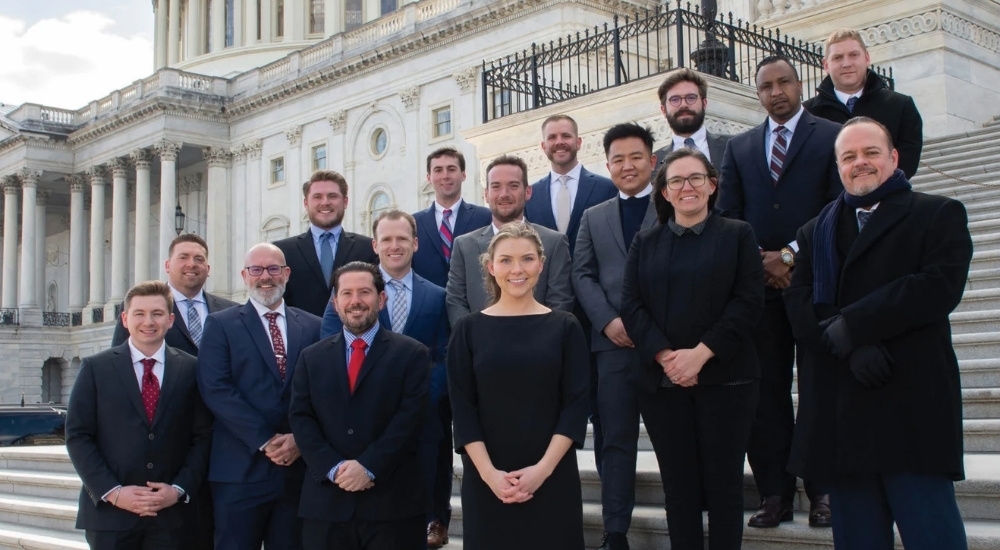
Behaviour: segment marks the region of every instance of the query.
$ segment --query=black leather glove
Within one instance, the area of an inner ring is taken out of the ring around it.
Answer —
[[[892,376],[892,368],[894,361],[882,344],[862,346],[851,352],[848,358],[848,363],[854,377],[862,386],[871,389],[882,387],[889,382]]]
[[[847,327],[842,315],[837,315],[821,322],[820,326],[823,331],[821,338],[822,343],[831,354],[841,360],[847,359],[853,348]]]

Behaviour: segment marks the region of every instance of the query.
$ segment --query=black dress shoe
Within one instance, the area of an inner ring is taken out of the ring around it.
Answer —
[[[832,527],[831,514],[829,503],[829,495],[825,494],[818,497],[815,501],[811,501],[810,505],[809,520],[808,522],[810,527],[823,527],[825,528]]]
[[[758,509],[751,517],[748,523],[748,527],[765,528],[771,528],[776,527],[782,522],[793,521],[793,514],[790,502],[786,501],[779,496],[768,496],[763,499]]]
[[[605,533],[601,545],[597,550],[629,550],[629,544],[626,535],[622,533]]]

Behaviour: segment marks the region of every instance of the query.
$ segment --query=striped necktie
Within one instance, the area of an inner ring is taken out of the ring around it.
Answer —
[[[772,150],[772,156],[770,164],[770,173],[774,184],[776,185],[782,172],[787,150],[787,143],[784,136],[785,126],[779,125],[774,130],[775,138]]]
[[[449,220],[452,213],[452,209],[445,209],[442,213],[442,221],[439,230],[439,234],[442,240],[442,251],[446,260],[450,262],[453,238]]]
[[[402,282],[392,278],[388,283],[395,290],[391,308],[391,331],[398,333],[402,333],[405,325],[408,313],[407,308],[407,301],[406,288]]]
[[[203,328],[199,312],[195,306],[196,302],[191,299],[184,300],[188,308],[187,311],[186,322],[188,330],[192,340],[199,347],[203,332]]]

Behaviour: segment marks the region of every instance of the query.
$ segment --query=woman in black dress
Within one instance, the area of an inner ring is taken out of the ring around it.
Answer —
[[[581,485],[574,448],[582,448],[585,436],[588,410],[589,378],[587,348],[581,327],[571,314],[550,309],[534,300],[533,289],[543,268],[543,248],[537,233],[527,224],[516,222],[500,228],[481,259],[486,287],[495,300],[492,306],[463,318],[454,326],[447,357],[449,392],[453,410],[455,450],[462,455],[464,471],[461,489],[464,546],[476,550],[502,549],[583,550]]]
[[[622,291],[623,323],[641,355],[643,368],[639,406],[658,461],[664,490],[671,549],[676,550],[704,549],[702,510],[707,507],[709,515],[709,547],[713,550],[740,549],[743,529],[743,477],[744,457],[758,397],[759,366],[750,332],[763,310],[764,271],[755,238],[749,224],[712,215],[718,174],[701,152],[685,148],[671,152],[654,179],[653,199],[661,225],[642,232],[634,238],[628,257]]]

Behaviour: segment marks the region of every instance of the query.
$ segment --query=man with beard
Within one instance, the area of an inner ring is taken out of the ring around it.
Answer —
[[[352,262],[335,271],[332,301],[344,327],[340,331],[301,352],[293,379],[289,419],[310,475],[303,485],[300,510],[303,521],[303,541],[305,549],[414,550],[426,547],[425,492],[417,444],[427,405],[428,380],[431,363],[426,347],[414,340],[381,326],[378,317],[386,302],[385,285],[379,267],[361,262]]]
[[[540,146],[550,162],[551,172],[531,186],[531,193],[524,210],[525,217],[531,222],[567,235],[570,254],[574,251],[580,221],[583,211],[614,196],[617,192],[609,178],[588,172],[576,159],[583,140],[578,135],[578,127],[575,120],[563,113],[548,117],[542,124],[543,140]]]
[[[203,399],[215,417],[209,475],[215,510],[215,549],[220,550],[259,550],[262,544],[270,550],[301,550],[301,523],[296,514],[305,468],[288,422],[291,380],[300,351],[319,340],[320,318],[286,304],[283,298],[291,272],[280,249],[269,242],[252,246],[246,255],[242,275],[249,294],[247,304],[208,315],[198,361],[197,377]]]
[[[717,209],[721,215],[750,222],[758,243],[765,272],[765,311],[754,337],[761,370],[759,401],[747,452],[761,501],[758,511],[750,517],[748,526],[770,528],[793,519],[792,502],[796,489],[796,477],[788,473],[787,467],[794,426],[794,414],[791,390],[795,360],[795,341],[780,291],[788,286],[794,265],[796,231],[843,191],[834,156],[834,144],[840,125],[812,115],[801,106],[802,84],[794,67],[784,57],[772,56],[760,61],[755,78],[758,97],[768,116],[762,124],[730,139],[722,164]],[[810,501],[809,525],[828,528],[831,524],[828,497],[820,487],[806,478],[805,489]]]
[[[508,223],[524,219],[525,205],[532,195],[532,189],[527,182],[527,167],[523,160],[517,157],[504,155],[495,159],[487,166],[487,182],[485,198],[492,214],[492,223],[481,230],[468,233],[455,239],[446,291],[448,316],[452,327],[462,316],[481,310],[490,305],[480,265],[480,257],[487,249],[490,241],[500,227]],[[571,260],[566,236],[536,223],[530,223],[540,235],[545,255],[544,268],[534,291],[534,295],[539,302],[553,309],[572,311],[573,301],[571,282]]]
[[[341,225],[348,202],[348,186],[345,178],[335,171],[321,170],[313,173],[309,180],[303,186],[304,204],[310,223],[309,230],[299,235],[280,240],[274,243],[283,253],[294,277],[289,279],[289,284],[284,298],[288,305],[302,309],[316,316],[322,316],[331,293],[331,275],[337,267],[352,261],[378,262],[377,257],[369,245],[370,240],[365,236],[345,231]]]
[[[670,143],[655,152],[654,156],[660,160],[651,175],[651,181],[669,153],[675,149],[685,147],[698,149],[717,167],[721,164],[730,135],[709,133],[703,126],[706,113],[708,84],[705,78],[699,73],[689,68],[680,68],[669,72],[658,90],[660,109],[673,133]]]

